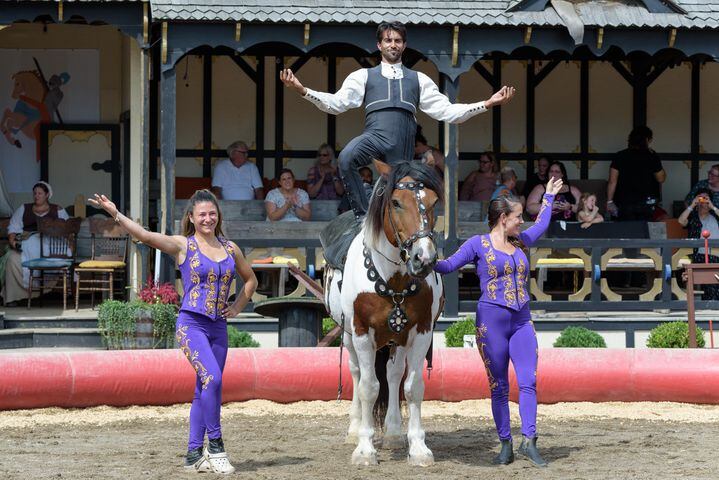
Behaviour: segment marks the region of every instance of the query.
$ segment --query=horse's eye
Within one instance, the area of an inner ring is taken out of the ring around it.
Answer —
[[[401,206],[399,202],[395,199],[392,199],[392,206],[397,209],[401,208]]]

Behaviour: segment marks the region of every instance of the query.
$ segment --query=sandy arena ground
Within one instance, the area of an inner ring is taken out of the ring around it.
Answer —
[[[539,447],[551,464],[548,469],[537,469],[519,457],[511,466],[497,467],[490,463],[498,447],[488,400],[455,403],[425,402],[423,411],[428,447],[434,451],[436,465],[426,468],[410,467],[406,462],[406,450],[380,450],[380,466],[356,468],[348,463],[354,446],[343,444],[347,423],[348,402],[306,402],[284,405],[263,401],[228,404],[223,409],[223,434],[228,452],[239,472],[233,477],[249,479],[427,479],[431,478],[524,479],[719,479],[719,407],[666,403],[577,403],[539,406]],[[195,479],[198,474],[184,471],[181,467],[185,450],[189,404],[169,407],[93,408],[76,410],[52,409],[0,412],[0,479]],[[520,436],[516,404],[511,405],[515,439]],[[199,478],[216,478],[209,473]]]

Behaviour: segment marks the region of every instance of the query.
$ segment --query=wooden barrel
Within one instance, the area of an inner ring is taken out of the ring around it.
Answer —
[[[279,320],[278,347],[316,347],[321,337],[321,328],[322,318],[326,313],[324,303],[313,297],[276,297],[255,304],[254,310],[261,315],[275,317]]]
[[[153,348],[153,321],[150,310],[138,310],[136,314],[135,348],[140,349],[149,349]]]

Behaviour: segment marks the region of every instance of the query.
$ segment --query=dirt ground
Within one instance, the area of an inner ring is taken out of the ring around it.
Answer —
[[[436,464],[428,468],[410,467],[406,461],[406,450],[380,450],[380,466],[356,468],[348,463],[354,446],[343,443],[347,422],[348,402],[303,402],[287,405],[256,401],[226,405],[223,409],[223,435],[230,458],[238,469],[235,478],[258,479],[383,479],[387,478],[438,479],[472,478],[595,479],[719,479],[719,455],[715,452],[719,437],[719,407],[664,403],[557,404],[539,406],[539,447],[551,464],[548,469],[537,469],[521,458],[505,468],[490,464],[498,446],[488,400],[455,403],[425,402],[423,411],[428,447],[434,451]],[[186,445],[188,404],[169,407],[94,408],[77,410],[52,409],[0,412],[0,479],[184,479],[198,476],[181,468]],[[520,437],[516,404],[511,405],[515,438]],[[201,477],[214,478],[210,473]]]

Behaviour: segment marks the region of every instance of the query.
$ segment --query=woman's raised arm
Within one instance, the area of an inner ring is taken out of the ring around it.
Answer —
[[[87,199],[91,205],[104,210],[122,227],[134,238],[173,257],[177,257],[180,252],[184,251],[186,241],[185,237],[177,235],[171,236],[145,230],[144,228],[121,213],[118,210],[114,203],[102,194],[95,194],[93,198]]]

